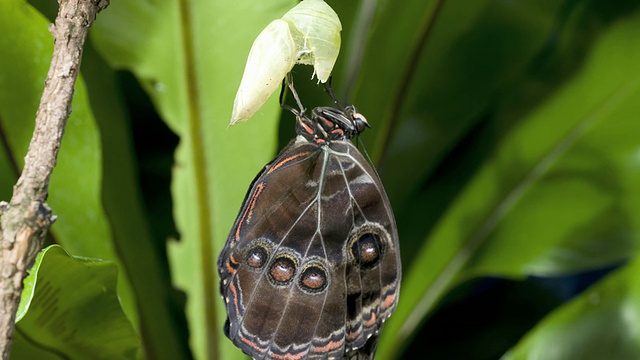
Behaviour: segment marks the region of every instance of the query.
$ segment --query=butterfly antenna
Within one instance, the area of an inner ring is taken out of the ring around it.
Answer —
[[[380,178],[380,176],[374,163],[370,157],[359,134],[356,136],[357,146],[360,150],[361,148],[361,152],[364,156],[367,161],[371,166],[377,177]]]

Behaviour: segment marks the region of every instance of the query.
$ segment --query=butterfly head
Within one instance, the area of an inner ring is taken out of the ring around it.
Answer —
[[[365,129],[370,127],[370,126],[366,118],[360,113],[358,111],[356,107],[352,105],[350,105],[345,108],[345,112],[350,116],[352,124],[356,131],[356,135],[362,133]]]

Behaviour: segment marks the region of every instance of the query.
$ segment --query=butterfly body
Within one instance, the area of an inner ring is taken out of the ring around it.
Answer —
[[[242,350],[256,359],[363,359],[372,358],[382,324],[394,310],[397,302],[401,270],[396,226],[391,207],[377,174],[348,138],[362,132],[367,124],[354,108],[339,109],[319,107],[313,110],[311,119],[302,113],[297,116],[297,137],[270,163],[260,172],[252,184],[218,261],[221,292],[227,307],[228,318],[225,334]]]

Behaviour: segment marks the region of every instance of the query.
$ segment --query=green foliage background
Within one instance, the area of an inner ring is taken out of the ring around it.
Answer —
[[[418,351],[431,359],[640,359],[640,263],[637,256],[640,224],[640,9],[639,1],[571,0],[406,0],[401,3],[385,0],[337,1],[328,1],[343,21],[343,46],[334,73],[334,86],[342,101],[355,104],[373,126],[361,136],[380,173],[397,216],[405,274],[398,309],[384,328],[377,359],[399,359],[408,351]],[[131,326],[116,326],[129,341],[87,340],[109,347],[141,343],[148,359],[243,359],[221,332],[225,316],[217,288],[215,260],[253,176],[292,138],[292,116],[280,113],[275,96],[250,122],[227,129],[234,97],[251,43],[262,28],[293,6],[296,1],[114,0],[98,17],[87,45],[71,114],[47,201],[59,218],[51,230],[49,242],[59,244],[72,255],[113,261],[118,269],[118,297]],[[33,122],[51,55],[52,39],[46,28],[57,11],[53,1],[0,0],[0,199],[9,201],[33,128]],[[29,351],[39,351],[39,358],[97,358],[96,352],[79,354],[62,342],[52,349],[35,326],[20,320],[13,358],[29,358]],[[296,84],[307,108],[330,103],[307,68],[295,67]],[[66,292],[83,285],[70,278]],[[92,322],[91,310],[79,320]],[[111,348],[103,354],[125,353]]]

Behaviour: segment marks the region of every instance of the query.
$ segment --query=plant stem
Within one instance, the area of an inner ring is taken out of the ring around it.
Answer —
[[[50,208],[45,204],[48,194],[49,179],[57,161],[57,156],[68,117],[70,113],[75,83],[80,67],[83,47],[87,33],[98,13],[109,5],[109,0],[59,0],[60,9],[54,24],[50,25],[49,30],[54,38],[54,50],[42,97],[36,116],[35,128],[25,160],[25,165],[21,175],[16,184],[10,203],[0,202],[0,350],[3,359],[9,359],[11,345],[15,324],[15,318],[23,286],[22,282],[41,248],[49,227],[55,220]]]

